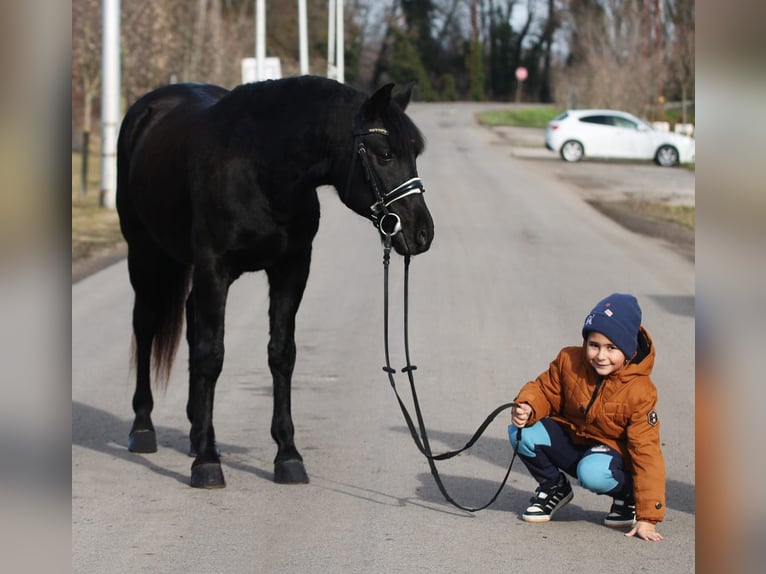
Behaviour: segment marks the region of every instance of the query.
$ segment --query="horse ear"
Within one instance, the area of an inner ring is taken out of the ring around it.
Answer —
[[[395,83],[389,83],[378,89],[373,95],[368,98],[363,107],[363,112],[365,120],[371,120],[381,116],[386,107],[388,106],[391,100],[391,94]]]
[[[406,87],[404,91],[400,92],[393,96],[394,102],[404,111],[410,102],[415,82],[409,82]]]

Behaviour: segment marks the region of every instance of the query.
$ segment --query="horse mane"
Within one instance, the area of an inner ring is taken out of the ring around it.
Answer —
[[[220,100],[219,105],[230,106],[235,109],[248,108],[255,114],[261,109],[281,109],[291,98],[291,93],[300,92],[302,96],[299,100],[306,102],[305,93],[310,92],[312,96],[308,101],[318,102],[325,108],[328,101],[347,103],[352,113],[356,113],[369,95],[352,87],[324,77],[307,75],[238,85]],[[385,127],[389,132],[390,142],[394,152],[398,154],[419,156],[425,149],[425,137],[393,97],[390,105],[385,108],[381,119]]]
[[[219,102],[220,106],[240,107],[250,109],[252,113],[257,114],[263,109],[281,109],[293,99],[293,95],[300,94],[295,99],[303,104],[315,102],[325,105],[327,101],[340,100],[352,101],[358,93],[355,89],[330,79],[318,76],[297,76],[251,83],[242,84],[234,88]],[[262,106],[254,106],[253,102]],[[307,98],[307,92],[311,97]]]

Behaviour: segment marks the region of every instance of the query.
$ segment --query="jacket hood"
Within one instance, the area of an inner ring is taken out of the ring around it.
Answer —
[[[652,339],[646,330],[643,326],[639,328],[638,339],[638,347],[637,352],[633,359],[624,367],[614,374],[623,382],[628,382],[638,376],[650,376],[654,366],[655,358],[655,348]]]

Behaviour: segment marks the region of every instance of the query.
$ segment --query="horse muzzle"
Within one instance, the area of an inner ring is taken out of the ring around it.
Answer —
[[[383,195],[379,190],[382,186],[379,176],[368,162],[365,152],[360,154],[377,200],[370,208],[371,217],[375,226],[380,232],[384,241],[390,241],[396,252],[402,255],[414,255],[426,251],[430,246],[433,236],[433,222],[422,196],[426,192],[420,177],[413,177]]]
[[[434,234],[434,227],[431,215],[422,198],[412,198],[412,200],[402,204],[397,212],[388,211],[376,220],[376,225],[384,242],[389,241],[394,250],[401,255],[415,255],[427,251],[430,247]]]

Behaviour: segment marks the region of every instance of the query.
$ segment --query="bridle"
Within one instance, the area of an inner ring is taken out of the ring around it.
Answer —
[[[388,210],[389,206],[409,195],[426,193],[422,181],[419,177],[413,177],[387,192],[383,192],[385,185],[370,159],[367,147],[362,139],[363,136],[374,135],[389,136],[389,132],[384,128],[377,128],[373,127],[365,129],[361,127],[361,115],[358,110],[354,118],[352,163],[348,175],[345,192],[347,198],[357,158],[361,164],[364,171],[365,178],[376,200],[370,207],[370,215],[374,225],[385,237],[391,238],[401,230],[401,218],[395,213]]]

